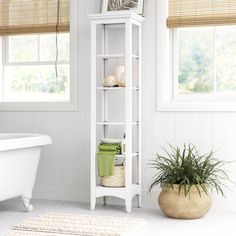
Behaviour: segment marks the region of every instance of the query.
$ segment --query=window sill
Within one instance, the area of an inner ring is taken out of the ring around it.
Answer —
[[[235,112],[236,110],[236,101],[209,101],[205,102],[205,101],[200,102],[196,101],[165,101],[167,102],[163,102],[157,103],[157,111],[164,112],[213,112]]]
[[[40,112],[46,111],[44,112],[51,111],[51,112],[58,111],[69,111],[67,112],[78,111],[77,104],[76,104],[68,102],[2,102],[4,103],[0,103],[0,111],[36,111]]]

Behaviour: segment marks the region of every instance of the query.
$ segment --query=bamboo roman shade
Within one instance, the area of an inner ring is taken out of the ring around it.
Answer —
[[[43,33],[49,33],[58,31],[63,32],[69,31],[69,0],[0,0],[0,35],[13,35],[20,34]]]
[[[217,25],[236,24],[236,0],[169,0],[169,16],[167,20],[167,26],[170,28],[185,27],[202,26]]]

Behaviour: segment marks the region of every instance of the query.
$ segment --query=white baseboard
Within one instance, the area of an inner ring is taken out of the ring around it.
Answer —
[[[80,187],[74,186],[65,186],[47,185],[40,185],[36,186],[33,192],[33,198],[36,199],[55,200],[64,201],[83,202],[89,202],[89,189],[88,187],[78,186]]]
[[[81,186],[77,187],[73,186],[67,186],[45,185],[37,185],[34,190],[33,193],[33,198],[35,199],[52,200],[67,201],[78,202],[82,202],[89,203],[90,199],[90,194],[89,187]],[[151,195],[145,191],[143,191],[142,194],[142,201],[144,206],[153,206],[157,205],[157,193],[156,192]],[[108,204],[119,205],[124,205],[124,200],[116,198],[110,197],[107,198],[107,202]],[[102,198],[97,199],[97,203],[102,203]],[[136,204],[136,198],[134,198],[134,207]]]

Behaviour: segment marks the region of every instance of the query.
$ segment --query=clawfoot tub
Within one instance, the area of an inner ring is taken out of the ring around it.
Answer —
[[[51,144],[52,142],[51,138],[47,135],[35,134],[0,134],[0,201],[1,201],[20,196],[26,210],[27,211],[32,211],[34,207],[30,204],[30,200],[32,197],[32,192],[34,185],[36,175],[42,146]]]

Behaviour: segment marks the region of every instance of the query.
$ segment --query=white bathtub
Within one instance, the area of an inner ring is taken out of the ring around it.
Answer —
[[[34,185],[37,169],[41,152],[42,146],[47,145],[53,143],[50,137],[46,135],[36,134],[0,134],[0,201],[6,200],[12,198],[20,196],[25,207],[27,211],[33,211],[33,206],[29,204],[32,197],[32,192]]]

